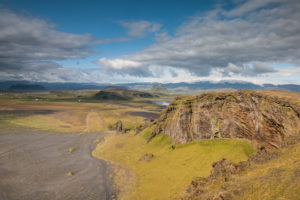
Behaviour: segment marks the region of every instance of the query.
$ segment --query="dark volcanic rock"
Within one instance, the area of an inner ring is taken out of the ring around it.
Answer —
[[[212,170],[209,178],[215,178],[219,176],[221,176],[225,178],[227,178],[231,175],[236,174],[241,172],[241,170],[245,168],[249,164],[246,162],[234,163],[224,158],[223,159],[212,164],[213,169]]]
[[[125,131],[126,133],[126,130],[123,130],[123,125],[121,120],[118,121],[113,125],[109,127],[109,129],[114,130],[120,132],[124,132]]]
[[[152,137],[158,134],[165,134],[171,136],[175,143],[185,143],[195,140],[219,138],[243,138],[251,140],[253,144],[261,144],[267,149],[272,149],[280,147],[284,144],[284,140],[290,136],[296,135],[300,134],[300,112],[290,103],[271,96],[265,96],[257,92],[241,91],[236,92],[218,93],[211,93],[193,97],[176,98],[162,113],[156,121],[157,124],[153,132]]]
[[[142,156],[141,157],[138,161],[147,162],[149,162],[154,156],[154,155],[150,153],[147,153]]]
[[[278,152],[267,152],[265,148],[264,147],[260,147],[257,152],[256,154],[250,155],[249,156],[248,160],[249,162],[258,164],[265,163],[265,162],[278,157]]]
[[[116,130],[121,132],[123,129],[122,122],[120,119],[116,124]]]

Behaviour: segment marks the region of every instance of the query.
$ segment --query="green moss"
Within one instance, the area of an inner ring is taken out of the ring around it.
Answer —
[[[69,176],[73,176],[75,174],[72,172],[68,172],[67,175]]]
[[[192,107],[192,102],[190,101],[188,101],[188,108],[190,113],[192,113],[193,112]]]
[[[72,152],[76,151],[76,148],[69,148],[68,151],[70,153],[74,153]]]
[[[214,138],[219,138],[219,132],[216,132],[214,136]]]
[[[249,143],[243,140],[236,140],[222,139],[195,141],[187,144],[175,145],[175,148],[170,148],[173,144],[170,137],[163,134],[158,135],[148,143],[144,141],[152,133],[151,128],[147,128],[140,135],[132,136],[129,134],[118,135],[107,138],[105,144],[99,144],[93,154],[94,156],[115,162],[131,170],[134,174],[136,178],[136,183],[135,187],[127,197],[122,196],[121,199],[162,199],[166,200],[171,199],[176,199],[180,193],[184,191],[194,176],[205,177],[209,175],[212,163],[221,159],[226,158],[234,162],[247,160],[249,151],[247,146]],[[155,156],[150,162],[146,163],[136,162],[143,154],[150,153]],[[122,143],[122,149],[118,148]]]
[[[134,130],[135,126],[133,125],[129,125],[125,127],[125,130],[130,131],[130,130]]]
[[[150,127],[146,128],[139,134],[143,136],[142,137],[146,140],[151,136],[152,132],[152,128],[148,128]]]
[[[166,145],[170,145],[172,144],[172,140],[171,137],[168,136],[164,134],[160,134],[158,135],[152,139],[150,143],[156,145],[164,146]]]
[[[218,127],[219,122],[217,117],[216,119],[215,117],[215,126]]]
[[[296,177],[295,174],[299,170],[299,166],[298,159],[300,155],[300,144],[293,145],[294,146],[278,150],[279,157],[258,165],[253,165],[242,173],[237,175],[228,182],[228,180],[225,184],[224,179],[218,179],[213,183],[206,186],[203,190],[208,191],[212,194],[217,194],[221,192],[225,186],[227,191],[230,193],[238,188],[239,188],[240,192],[234,195],[234,199],[244,199],[251,200],[264,199],[268,200],[279,199],[299,200],[300,190],[299,191],[300,184],[299,177]]]

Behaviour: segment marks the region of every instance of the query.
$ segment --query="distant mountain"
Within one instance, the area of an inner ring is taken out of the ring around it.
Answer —
[[[14,84],[16,85],[12,85],[9,87],[9,91],[21,91],[19,92],[26,91],[42,91],[46,90],[46,88],[40,85],[34,84]]]
[[[108,84],[88,83],[62,83],[58,82],[56,83],[40,82],[20,81],[3,81],[5,82],[0,82],[0,90],[4,91],[9,90],[11,86],[19,84],[33,85],[33,84],[42,86],[47,90],[83,90],[90,89],[101,90],[110,87],[112,87],[112,84]],[[117,87],[119,86],[115,86],[113,87]],[[123,87],[125,86],[121,86],[119,87]]]
[[[202,90],[221,89],[228,88],[235,89],[240,90],[238,89],[255,90],[285,90],[289,91],[300,92],[300,85],[292,84],[286,84],[280,85],[268,84],[260,85],[249,82],[235,81],[222,81],[218,82],[206,81],[202,81],[187,83],[188,82],[170,83],[165,83],[165,84],[145,82],[146,83],[132,83],[118,84],[114,84],[106,83],[108,84],[90,83],[56,83],[40,82],[18,81],[7,81],[3,82],[0,82],[0,91],[7,91],[12,85],[21,84],[25,84],[38,85],[42,86],[47,90],[82,90],[89,89],[102,90],[108,88],[115,88],[139,90],[151,90],[152,86],[158,85],[167,89],[186,88],[192,90]]]
[[[234,82],[228,81],[220,82],[202,81],[198,81],[200,82],[185,83],[187,82],[173,83],[168,83],[163,85],[167,88],[172,88],[185,87],[191,89],[203,90],[214,89],[230,88],[235,89],[244,89],[253,90],[262,89],[262,86],[248,82]]]
[[[284,90],[289,91],[300,92],[300,85],[292,84],[276,85],[268,84],[264,84],[264,89],[273,90]]]
[[[162,85],[164,84],[156,84],[152,86],[151,90],[155,92],[162,92],[167,91],[167,88]]]
[[[174,83],[170,83],[160,84],[164,87],[168,89],[185,88],[192,90],[203,90],[222,89],[229,88],[239,90],[243,89],[248,90],[284,90],[289,91],[300,92],[300,85],[292,84],[286,84],[280,85],[268,84],[260,85],[249,82],[237,81],[222,81],[218,82],[206,81],[199,81],[197,82],[189,82],[191,83],[184,82]],[[133,87],[138,88],[136,87],[143,88],[140,86],[144,86],[145,88],[149,88],[149,85],[156,85],[159,83],[138,83],[132,84],[124,84],[129,88]]]

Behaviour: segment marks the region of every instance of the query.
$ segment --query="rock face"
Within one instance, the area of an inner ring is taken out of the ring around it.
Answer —
[[[114,130],[119,132],[123,132],[124,131],[123,126],[123,124],[121,120],[118,121],[113,125],[109,127],[109,129]]]
[[[250,140],[255,144],[262,144],[267,149],[271,149],[281,147],[284,143],[284,139],[290,136],[300,134],[300,112],[298,108],[286,101],[281,100],[276,97],[262,95],[261,93],[251,91],[235,91],[237,92],[217,93],[203,94],[199,96],[178,98],[173,101],[162,113],[160,117],[156,120],[156,126],[154,129],[152,137],[158,134],[165,134],[171,136],[175,143],[185,143],[195,140],[219,138],[245,138]]]

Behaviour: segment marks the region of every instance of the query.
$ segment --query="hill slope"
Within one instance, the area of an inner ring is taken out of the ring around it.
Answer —
[[[194,177],[190,185],[186,190],[186,194],[182,196],[181,200],[206,200],[210,199],[219,200],[242,200],[240,199],[255,200],[261,199],[268,200],[298,200],[300,195],[300,164],[299,160],[300,154],[300,149],[299,136],[289,141],[288,145],[284,148],[278,149],[272,152],[267,152],[264,150],[259,150],[257,154],[250,156],[248,161],[243,161],[238,163],[234,163],[228,160],[224,159],[221,160],[212,164],[213,168],[209,176],[205,178],[203,177]]]
[[[9,88],[10,91],[42,91],[46,90],[46,88],[40,85],[34,84],[14,84],[16,85],[11,85]]]
[[[94,95],[94,98],[100,100],[129,100],[135,98],[151,98],[155,96],[151,94],[152,93],[138,91],[122,89],[118,88],[110,88],[103,90]]]

